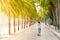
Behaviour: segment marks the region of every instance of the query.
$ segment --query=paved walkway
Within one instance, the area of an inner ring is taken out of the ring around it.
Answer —
[[[41,23],[41,30],[42,28],[41,32],[41,36],[37,36],[37,33],[36,24],[33,25],[29,28],[21,33],[18,34],[13,37],[8,39],[9,40],[59,40],[47,27],[47,26],[43,24],[45,23]]]

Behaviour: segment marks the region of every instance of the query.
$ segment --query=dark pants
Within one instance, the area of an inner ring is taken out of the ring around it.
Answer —
[[[38,33],[42,32],[41,31],[41,28],[38,28]]]

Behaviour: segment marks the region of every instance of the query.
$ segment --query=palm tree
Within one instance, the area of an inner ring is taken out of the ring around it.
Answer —
[[[42,6],[44,10],[45,9],[45,12],[44,13],[46,13],[47,10],[50,11],[51,10],[53,15],[53,18],[55,17],[54,11],[56,6],[56,0],[40,0],[40,6]],[[47,10],[45,8],[47,7],[48,9]],[[48,12],[47,13],[48,13]]]
[[[14,32],[16,32],[15,27],[15,19],[18,18],[18,31],[19,29],[19,17],[21,14],[22,19],[26,20],[24,19],[27,18],[25,19],[29,20],[31,19],[29,18],[33,18],[30,20],[32,20],[38,19],[35,17],[38,17],[37,14],[34,4],[30,2],[22,0],[11,0],[7,1],[9,0],[4,0],[5,3],[8,8],[9,20],[9,35],[10,33],[10,20],[11,22],[10,18],[11,16],[10,15],[12,14],[14,18]],[[28,16],[26,17],[24,16]],[[34,0],[32,0],[32,1],[33,1]],[[31,9],[30,10],[30,8],[31,8]],[[32,10],[33,10],[33,11],[32,12]],[[24,25],[25,25],[25,24],[24,23]]]
[[[6,16],[8,13],[9,16],[9,35],[10,33],[10,14],[8,10],[9,10],[7,6],[6,8],[7,4],[4,4],[6,3],[2,0],[1,0],[7,12],[6,14],[5,12]]]
[[[57,1],[56,13],[57,25],[59,30],[59,3],[60,1],[58,0]]]

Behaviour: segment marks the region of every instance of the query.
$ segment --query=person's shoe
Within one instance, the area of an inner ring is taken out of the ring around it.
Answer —
[[[40,34],[36,35],[39,36],[40,36]]]

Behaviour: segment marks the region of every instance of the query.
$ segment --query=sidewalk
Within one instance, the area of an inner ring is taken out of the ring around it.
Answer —
[[[51,30],[47,28],[47,26],[43,23],[41,23],[41,30],[42,28],[41,32],[41,36],[37,36],[37,33],[36,24],[32,25],[31,27],[26,30],[25,30],[21,33],[18,34],[13,37],[4,39],[7,40],[59,40],[51,31]]]
[[[60,29],[59,31],[56,27],[55,29],[55,26],[47,24],[48,28],[60,39]]]

